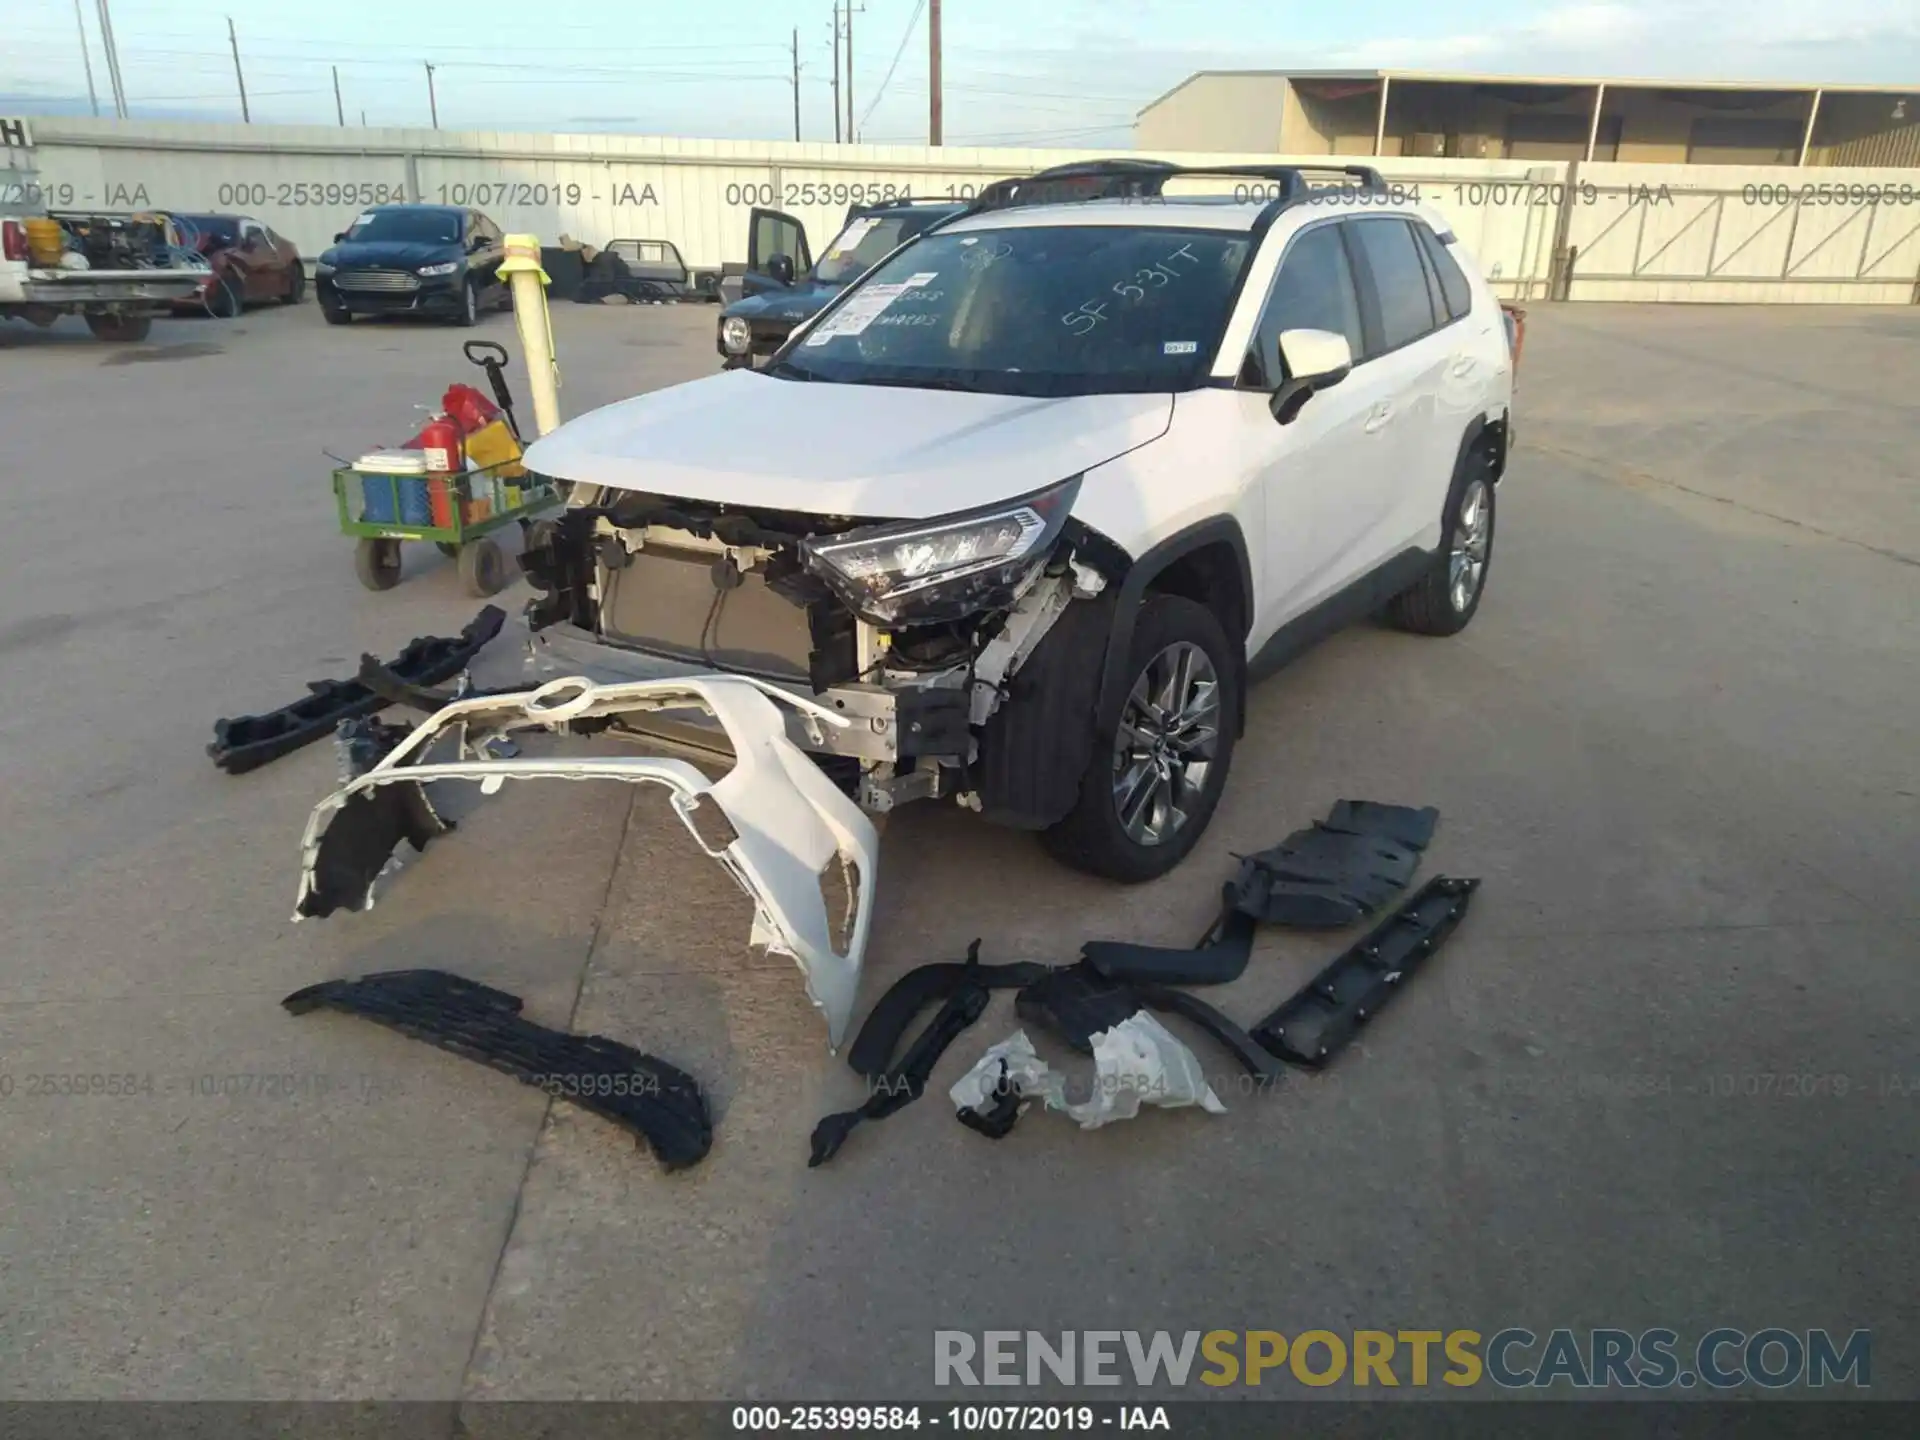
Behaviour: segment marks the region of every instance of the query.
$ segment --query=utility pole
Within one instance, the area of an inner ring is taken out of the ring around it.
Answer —
[[[839,0],[833,0],[833,144],[839,144],[839,122],[841,118],[839,111]],[[106,4],[106,0],[100,0],[100,4]]]
[[[853,17],[856,7],[853,0],[847,0],[846,12],[846,133],[848,144],[856,141],[853,81]],[[857,7],[864,12],[864,5]]]
[[[929,146],[942,147],[943,117],[941,12],[941,0],[929,0],[929,61],[930,87]]]
[[[801,138],[800,66],[798,40],[798,32],[797,27],[792,30],[792,77],[794,116],[794,139],[797,143]]]
[[[92,115],[98,117],[99,109],[90,56],[90,49],[81,6],[81,0],[74,0],[77,27],[79,31],[82,54]]]
[[[435,67],[430,63],[422,61],[426,74],[432,120],[432,128],[438,130],[437,102],[433,78]]]
[[[333,88],[336,101],[336,113],[339,126],[344,128],[345,124],[337,64],[332,67]]]
[[[233,56],[243,116],[243,123],[250,123],[250,112],[244,82],[244,77],[237,45],[237,37],[232,17],[227,17],[229,31],[230,47]]]
[[[97,13],[100,26],[110,85],[115,105],[116,118],[128,119],[128,108],[117,55],[117,47],[113,37],[108,0],[96,0]]]

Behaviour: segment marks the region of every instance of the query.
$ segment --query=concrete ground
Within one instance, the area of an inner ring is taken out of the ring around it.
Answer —
[[[1920,1396],[1920,1243],[1912,1225],[1920,1149],[1920,799],[1919,310],[1534,307],[1489,592],[1473,629],[1451,642],[1355,628],[1256,691],[1226,803],[1192,861],[1157,885],[1122,891],[1053,866],[1030,841],[942,808],[903,812],[889,829],[865,1004],[901,971],[983,939],[986,959],[1070,960],[1087,936],[1177,941],[1199,931],[1231,862],[1355,795],[1442,809],[1426,871],[1484,877],[1471,917],[1436,962],[1327,1077],[1248,1097],[1220,1053],[1197,1040],[1231,1113],[1156,1113],[1093,1135],[1038,1115],[996,1146],[952,1122],[944,1088],[1015,1021],[1006,995],[938,1068],[930,1096],[807,1170],[812,1124],[859,1097],[790,966],[746,951],[747,905],[651,796],[557,786],[499,795],[387,887],[374,912],[291,926],[301,824],[335,774],[327,745],[232,779],[203,756],[215,717],[271,707],[418,634],[452,632],[476,608],[438,555],[411,556],[400,589],[362,591],[333,518],[324,456],[400,439],[464,366],[457,331],[392,323],[329,330],[312,306],[219,322],[163,322],[143,346],[101,346],[77,327],[0,329],[0,434],[6,435],[0,660],[0,1397],[931,1398],[933,1330],[1673,1327],[1872,1329],[1875,1396]],[[669,1178],[622,1131],[506,1078],[346,1016],[288,1017],[280,997],[322,977],[433,964],[518,992],[538,1021],[617,1036],[683,1064],[711,1088],[720,1122],[709,1160]],[[712,371],[712,310],[555,306],[569,412]],[[1207,997],[1250,1022],[1339,948],[1335,938],[1270,933],[1243,981]],[[505,639],[478,667],[487,684],[519,673]]]

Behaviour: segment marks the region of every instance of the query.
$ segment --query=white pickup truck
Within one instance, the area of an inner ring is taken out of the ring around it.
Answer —
[[[59,265],[35,264],[25,221],[47,216],[45,190],[39,181],[27,121],[0,116],[0,146],[4,146],[4,161],[0,163],[0,319],[21,319],[45,328],[64,315],[80,315],[97,338],[128,343],[146,338],[153,314],[165,312],[173,301],[195,296],[206,278],[204,266],[181,265],[157,239],[161,226],[125,216],[56,216],[69,241]]]

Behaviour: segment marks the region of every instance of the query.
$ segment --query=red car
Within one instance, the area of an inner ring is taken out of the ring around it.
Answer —
[[[177,312],[207,311],[224,319],[238,314],[245,305],[274,299],[292,305],[305,297],[306,273],[295,245],[258,220],[237,214],[173,214],[183,244],[207,257],[212,269],[198,296],[174,303]]]

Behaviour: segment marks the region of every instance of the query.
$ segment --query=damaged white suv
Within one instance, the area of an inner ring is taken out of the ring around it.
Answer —
[[[1446,636],[1470,623],[1483,594],[1510,431],[1513,355],[1502,309],[1443,221],[1359,166],[1316,176],[1293,167],[1201,171],[1130,160],[1072,166],[989,187],[974,207],[909,241],[794,335],[763,370],[737,369],[614,404],[569,422],[528,450],[529,468],[572,485],[570,510],[523,563],[540,596],[528,609],[541,665],[600,684],[718,675],[747,676],[812,703],[781,707],[788,736],[868,812],[944,796],[1011,827],[1038,831],[1058,858],[1103,876],[1141,882],[1176,866],[1208,824],[1227,779],[1249,682],[1341,625],[1380,609],[1403,629]],[[727,751],[707,715],[655,708],[613,721],[685,754]]]

